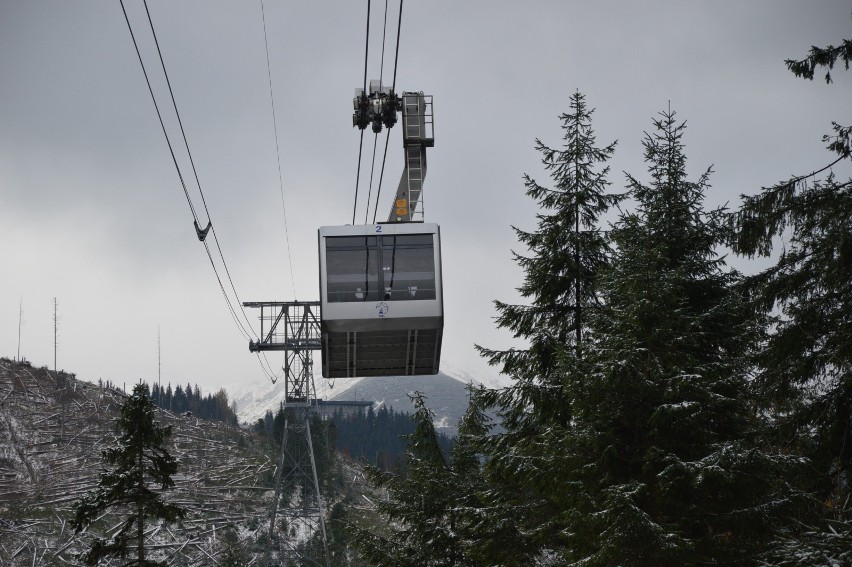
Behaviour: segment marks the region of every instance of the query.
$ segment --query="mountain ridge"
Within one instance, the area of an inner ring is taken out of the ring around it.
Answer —
[[[376,410],[383,405],[391,406],[397,411],[413,413],[413,407],[407,395],[419,390],[426,398],[426,404],[435,414],[435,426],[451,437],[456,434],[458,421],[466,410],[468,398],[467,383],[480,384],[468,376],[469,382],[445,372],[440,372],[436,375],[418,376],[367,377],[331,381],[317,378],[317,398],[338,401],[372,401]],[[267,411],[276,412],[285,395],[283,380],[279,380],[264,392],[247,392],[235,397],[238,416],[242,422],[252,423],[263,417]],[[334,391],[343,382],[344,388]]]

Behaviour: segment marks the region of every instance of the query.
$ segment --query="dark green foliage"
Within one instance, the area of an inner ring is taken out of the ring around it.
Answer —
[[[775,266],[752,278],[750,284],[756,303],[767,313],[780,309],[772,335],[759,361],[761,368],[759,379],[767,403],[775,412],[786,437],[799,435],[824,480],[819,496],[832,498],[835,504],[841,504],[849,493],[837,477],[830,479],[829,471],[848,471],[852,461],[852,447],[848,442],[852,428],[852,247],[852,182],[841,184],[830,176],[825,181],[806,184],[802,182],[772,188],[755,197],[747,198],[738,216],[741,231],[736,250],[745,254],[768,252],[771,238],[779,236],[789,228],[789,242]],[[754,233],[762,233],[763,240],[754,238]]]
[[[491,418],[486,414],[487,392],[481,387],[475,388],[471,385],[469,389],[470,394],[469,405],[459,424],[459,431],[451,452],[452,484],[447,488],[451,495],[451,506],[455,512],[453,529],[458,535],[461,553],[458,565],[482,565],[499,564],[507,567],[513,564],[509,559],[516,554],[512,551],[520,541],[512,538],[516,533],[512,526],[505,526],[506,514],[496,513],[497,509],[503,504],[501,495],[490,489],[486,480],[485,453],[486,443],[492,427]],[[510,546],[506,545],[507,540],[514,543]]]
[[[759,439],[763,427],[749,393],[749,355],[760,333],[760,322],[738,290],[739,275],[726,269],[716,250],[726,236],[723,211],[704,212],[702,202],[708,185],[709,169],[695,182],[687,180],[682,139],[684,124],[677,124],[672,113],[664,113],[644,142],[651,183],[627,177],[636,212],[622,214],[612,233],[602,240],[602,253],[593,282],[595,301],[579,311],[587,313],[581,338],[555,342],[555,358],[541,359],[515,375],[516,385],[504,392],[485,395],[488,402],[496,402],[505,417],[506,432],[481,441],[487,460],[478,492],[490,538],[480,538],[471,544],[484,564],[527,565],[537,562],[584,565],[633,565],[746,564],[761,550],[779,520],[779,511],[788,501],[777,481],[789,465],[786,458],[761,450]],[[575,282],[567,277],[562,284],[570,293]],[[552,327],[543,322],[537,333],[547,333]],[[610,241],[617,249],[609,257]]]
[[[570,98],[571,113],[562,114],[563,148],[553,149],[536,139],[536,150],[541,154],[543,167],[550,173],[552,188],[541,185],[528,175],[523,176],[526,194],[539,203],[543,212],[539,213],[536,230],[529,232],[513,226],[520,242],[528,248],[530,256],[514,253],[515,260],[524,271],[524,283],[517,289],[522,297],[530,300],[530,305],[514,305],[496,301],[498,326],[511,330],[515,336],[530,341],[528,350],[495,351],[479,348],[492,364],[501,365],[504,373],[519,379],[515,394],[522,398],[541,388],[525,392],[524,385],[548,385],[556,368],[558,354],[565,345],[572,344],[577,347],[581,344],[590,314],[598,305],[596,281],[602,266],[606,265],[609,249],[606,236],[597,226],[599,217],[620,200],[619,196],[606,194],[608,169],[605,164],[614,151],[615,142],[603,148],[597,148],[591,122],[593,110],[587,108],[584,96],[578,92]]]
[[[331,560],[335,562],[335,565],[343,565],[352,562],[350,547],[350,543],[347,532],[347,526],[349,523],[349,513],[347,507],[339,502],[333,505],[326,521],[326,526],[328,549]]]
[[[490,561],[504,565],[527,565],[562,538],[566,514],[575,501],[562,484],[573,464],[560,441],[572,434],[572,392],[565,387],[564,365],[582,366],[586,345],[594,339],[590,324],[600,307],[599,277],[610,261],[611,250],[608,234],[599,227],[599,218],[623,197],[606,193],[609,183],[607,161],[614,152],[615,142],[603,148],[597,147],[591,121],[593,111],[586,106],[585,97],[577,91],[570,99],[570,112],[562,115],[563,147],[557,151],[536,140],[544,168],[550,172],[552,188],[543,187],[529,176],[524,177],[526,193],[541,205],[536,231],[528,232],[515,228],[519,240],[529,248],[530,256],[515,255],[515,259],[524,272],[524,284],[517,290],[531,305],[511,305],[497,301],[498,326],[511,330],[516,337],[529,341],[529,349],[498,352],[480,348],[481,353],[515,380],[510,388],[484,394],[484,403],[499,409],[506,431],[488,440],[487,492],[492,540],[484,543]]]
[[[852,464],[852,278],[852,179],[838,181],[832,173],[820,176],[840,162],[850,159],[851,128],[833,123],[834,134],[822,138],[830,151],[838,156],[825,167],[766,188],[756,196],[746,197],[740,210],[733,217],[733,249],[747,257],[768,256],[781,241],[783,249],[774,266],[750,278],[747,286],[758,310],[774,316],[766,346],[757,359],[758,369],[757,382],[761,389],[763,409],[774,419],[776,442],[809,458],[811,468],[805,476],[793,480],[811,495],[811,506],[797,514],[798,533],[783,535],[770,559],[784,565],[841,564],[849,561],[848,547],[852,537],[852,490],[848,479]],[[788,68],[798,76],[812,79],[815,67],[825,67],[830,71],[837,60],[843,60],[847,69],[852,51],[852,41],[845,39],[839,47],[813,48],[803,61],[787,61]]]
[[[175,486],[172,477],[177,471],[179,465],[164,446],[171,434],[171,426],[160,426],[155,420],[155,408],[144,384],[138,384],[122,407],[117,423],[119,434],[115,446],[103,451],[103,460],[112,467],[103,471],[96,489],[82,498],[75,506],[73,524],[76,531],[80,532],[91,524],[108,508],[126,516],[119,529],[109,541],[99,538],[95,539],[90,550],[81,557],[87,565],[96,565],[104,557],[128,557],[132,540],[136,548],[136,558],[125,565],[149,566],[165,564],[146,559],[144,533],[146,521],[150,519],[172,522],[183,517],[184,511],[178,506],[164,501],[162,492]]]
[[[229,403],[227,392],[223,389],[218,390],[215,394],[208,394],[203,397],[197,385],[193,388],[188,384],[185,391],[179,384],[173,394],[170,383],[165,390],[155,383],[151,388],[150,397],[157,406],[171,411],[176,414],[182,414],[189,411],[198,418],[224,422],[234,426],[238,425],[238,418],[235,412],[235,408]]]
[[[479,485],[480,464],[470,441],[480,438],[487,428],[482,414],[470,410],[460,426],[459,439],[453,450],[454,461],[449,461],[439,445],[432,418],[433,414],[426,406],[422,394],[416,393],[411,397],[416,409],[415,418],[416,430],[407,437],[407,458],[403,469],[392,472],[373,466],[367,468],[368,477],[376,487],[387,491],[387,499],[376,503],[378,511],[387,523],[386,529],[378,533],[353,527],[352,542],[371,565],[384,567],[437,566],[467,566],[480,565],[471,558],[471,541],[483,532],[480,507],[476,491]]]
[[[852,40],[845,39],[837,46],[830,45],[824,48],[820,48],[812,46],[807,57],[801,60],[785,60],[788,69],[798,77],[813,80],[815,71],[819,67],[826,68],[825,83],[832,83],[831,71],[838,60],[842,61],[847,71],[852,57]]]
[[[664,112],[643,141],[651,180],[647,185],[628,175],[630,194],[636,201],[636,213],[623,213],[612,235],[618,250],[600,283],[604,306],[591,323],[596,342],[589,350],[585,367],[568,366],[566,374],[575,421],[565,449],[579,461],[569,478],[576,481],[577,508],[569,518],[565,556],[588,565],[647,565],[748,564],[770,535],[785,501],[774,481],[787,465],[785,458],[761,451],[757,441],[761,428],[749,396],[748,357],[760,327],[737,290],[738,274],[726,270],[716,251],[724,236],[722,211],[704,212],[702,204],[710,170],[694,182],[687,181],[682,140],[684,124],[677,124],[673,112]]]
[[[316,468],[321,494],[333,494],[336,487],[332,486],[335,479],[335,464],[337,440],[337,427],[333,421],[323,420],[318,415],[312,415],[310,423],[310,432]]]
[[[397,411],[382,405],[376,412],[370,407],[367,412],[360,412],[345,414],[341,411],[336,411],[332,418],[337,434],[337,449],[349,458],[362,459],[385,470],[391,470],[398,466],[404,458],[406,447],[405,437],[415,431],[415,421],[411,414]],[[450,450],[451,439],[443,433],[437,433],[438,442],[445,454]]]

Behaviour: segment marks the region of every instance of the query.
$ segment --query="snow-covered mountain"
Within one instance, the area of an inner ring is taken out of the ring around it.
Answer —
[[[283,401],[285,396],[283,377],[273,384],[268,380],[263,381],[259,380],[236,389],[231,397],[236,404],[238,416],[241,422],[252,423],[263,417],[268,410],[275,412]],[[316,395],[318,399],[331,399],[341,390],[357,384],[363,378],[345,379],[330,381],[317,376],[315,380]]]
[[[503,386],[500,379],[493,379],[486,382],[460,370],[443,363],[445,371],[433,376],[378,377],[329,380],[318,377],[314,378],[318,399],[373,401],[377,408],[383,405],[391,406],[397,411],[414,413],[408,394],[418,390],[427,397],[427,405],[435,414],[435,424],[450,436],[455,435],[457,424],[467,407],[467,383],[481,384],[491,388]],[[258,383],[234,395],[240,420],[251,423],[262,417],[268,409],[275,412],[284,398],[284,380],[278,380],[276,384]]]
[[[383,406],[391,407],[398,412],[414,413],[414,407],[409,396],[415,392],[420,392],[425,396],[427,407],[435,414],[434,421],[437,429],[450,436],[456,435],[458,421],[467,409],[468,399],[466,384],[447,374],[440,372],[435,376],[377,377],[365,378],[334,395],[333,400],[372,400],[377,408]]]

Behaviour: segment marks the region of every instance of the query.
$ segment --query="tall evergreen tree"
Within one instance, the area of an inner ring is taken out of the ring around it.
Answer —
[[[131,541],[135,539],[136,559],[124,564],[142,567],[166,564],[146,559],[145,532],[146,520],[153,519],[171,522],[183,517],[184,511],[177,505],[164,501],[162,491],[174,487],[172,476],[177,472],[178,463],[169,453],[165,445],[171,434],[171,427],[158,424],[155,420],[155,408],[144,384],[138,384],[122,406],[117,425],[120,433],[115,446],[103,451],[103,459],[113,467],[101,473],[98,486],[75,504],[73,525],[78,533],[90,525],[107,509],[114,508],[127,515],[110,542],[100,538],[95,539],[90,550],[81,556],[86,565],[97,565],[102,558],[114,556],[125,558],[130,551]]]
[[[559,484],[566,475],[564,445],[556,441],[565,437],[572,426],[571,391],[564,387],[564,366],[580,364],[585,344],[590,340],[589,331],[594,312],[600,308],[599,279],[601,271],[608,265],[611,252],[607,233],[599,228],[600,217],[623,197],[608,193],[608,160],[614,152],[615,142],[599,148],[592,125],[593,113],[582,94],[576,91],[570,98],[570,112],[561,115],[564,144],[557,150],[536,139],[536,147],[550,176],[552,187],[546,187],[527,175],[523,176],[527,194],[541,205],[536,229],[530,232],[515,228],[519,241],[528,247],[530,255],[515,254],[515,260],[524,272],[524,282],[517,290],[531,304],[515,305],[497,301],[497,324],[529,343],[528,348],[497,351],[480,348],[481,353],[515,380],[510,388],[485,394],[484,402],[499,409],[505,431],[488,439],[487,495],[494,541],[481,543],[495,553],[490,559],[504,565],[528,565],[555,543],[564,527],[563,513],[571,504]],[[512,546],[501,545],[506,540],[514,541]]]
[[[521,421],[526,413],[523,409],[527,404],[546,401],[550,394],[544,391],[553,385],[559,355],[566,345],[581,346],[589,314],[599,304],[596,281],[602,266],[606,265],[609,251],[607,238],[598,228],[599,217],[620,200],[619,196],[607,194],[609,167],[605,165],[614,152],[615,142],[603,148],[597,146],[592,121],[594,110],[587,107],[584,95],[576,91],[570,98],[570,112],[562,114],[563,145],[561,149],[550,148],[537,138],[535,146],[552,181],[552,187],[543,186],[527,174],[523,176],[526,194],[538,202],[543,211],[537,215],[538,223],[534,232],[513,227],[520,242],[528,248],[529,256],[514,253],[515,262],[524,270],[524,282],[517,290],[523,298],[530,300],[530,305],[517,305],[496,301],[498,326],[511,330],[515,337],[529,341],[528,349],[501,351],[479,348],[491,364],[500,365],[504,374],[516,378],[516,386],[508,392],[512,398],[504,398],[502,405],[513,406],[511,421]]]
[[[776,494],[775,480],[786,459],[762,451],[756,441],[761,426],[749,397],[748,354],[760,327],[736,287],[739,275],[727,269],[716,251],[724,236],[722,211],[704,212],[702,202],[709,183],[709,169],[696,182],[688,181],[682,136],[686,124],[676,122],[673,111],[663,112],[643,142],[651,180],[647,185],[628,175],[630,195],[636,202],[636,213],[623,213],[612,234],[618,250],[599,285],[605,308],[596,312],[591,324],[595,340],[582,367],[567,367],[565,375],[571,398],[574,426],[564,441],[566,457],[574,466],[563,485],[574,494],[576,506],[566,517],[566,542],[560,551],[568,564],[591,566],[751,564],[771,532],[784,498]]]
[[[839,180],[832,174],[823,177],[823,173],[852,158],[852,125],[833,124],[834,133],[822,138],[834,156],[829,164],[809,174],[782,181],[754,196],[744,198],[744,204],[734,217],[735,230],[734,249],[745,256],[768,256],[779,241],[786,241],[775,265],[750,279],[749,286],[759,308],[768,313],[777,313],[769,339],[759,360],[758,382],[763,390],[766,410],[774,417],[779,440],[810,458],[811,470],[802,480],[804,486],[813,496],[810,516],[798,518],[805,531],[799,536],[792,536],[780,548],[779,559],[784,565],[839,564],[852,560],[852,482],[852,328],[852,179]],[[848,67],[852,52],[852,40],[843,40],[838,47],[812,48],[805,59],[785,61],[789,69],[800,78],[813,79],[816,68],[826,68],[825,82],[831,82],[830,70],[839,59]]]

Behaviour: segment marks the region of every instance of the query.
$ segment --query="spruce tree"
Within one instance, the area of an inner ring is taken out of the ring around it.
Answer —
[[[426,407],[423,395],[417,392],[410,397],[415,406],[415,432],[407,436],[407,461],[397,471],[387,471],[375,466],[367,466],[368,476],[374,487],[387,490],[387,499],[376,504],[378,512],[387,522],[381,533],[355,528],[351,540],[366,561],[377,567],[410,567],[414,565],[444,567],[471,567],[478,565],[469,556],[472,541],[476,538],[479,508],[476,503],[477,476],[480,469],[475,450],[469,444],[487,428],[482,415],[472,408],[460,424],[459,440],[453,451],[454,460],[450,461],[441,449],[433,421],[433,413]]]
[[[605,165],[614,152],[615,142],[601,148],[597,146],[592,121],[594,110],[587,107],[584,95],[576,91],[570,98],[570,112],[562,114],[563,145],[561,149],[551,148],[536,138],[535,146],[552,181],[551,187],[540,184],[528,174],[523,175],[526,194],[541,206],[536,229],[530,232],[513,226],[518,239],[529,251],[529,256],[513,252],[514,259],[524,272],[524,280],[517,292],[531,302],[526,306],[496,301],[498,327],[509,329],[516,337],[529,342],[528,348],[499,351],[478,347],[491,364],[500,366],[503,373],[516,379],[515,385],[499,400],[512,426],[521,426],[529,403],[541,410],[549,406],[560,354],[566,346],[580,347],[588,325],[586,320],[599,304],[596,281],[602,266],[606,265],[609,251],[606,235],[599,229],[598,222],[601,215],[619,201],[619,196],[607,194],[609,167]]]
[[[451,483],[448,488],[452,492],[453,523],[451,527],[457,535],[460,549],[457,565],[483,566],[491,564],[490,558],[499,528],[494,517],[488,510],[487,486],[484,477],[484,442],[492,428],[491,419],[485,412],[485,390],[482,386],[476,387],[468,384],[469,400],[467,410],[459,422],[457,436],[451,450]]]
[[[566,517],[565,544],[559,551],[567,564],[590,566],[662,566],[751,564],[771,533],[785,499],[775,492],[779,472],[785,465],[785,458],[762,451],[757,442],[761,425],[750,398],[748,356],[761,327],[736,287],[740,276],[727,268],[716,250],[725,237],[722,211],[704,212],[702,201],[709,184],[709,169],[694,182],[687,179],[683,137],[684,127],[671,111],[662,113],[643,143],[650,176],[648,185],[628,175],[629,195],[637,203],[635,212],[622,214],[612,233],[617,251],[599,283],[604,308],[597,311],[591,323],[594,340],[582,365],[566,366],[566,385],[573,393],[571,400],[573,427],[562,443],[567,462],[574,465],[564,483],[576,506]]]
[[[179,506],[165,501],[161,492],[174,487],[172,476],[177,472],[178,463],[169,453],[165,445],[171,434],[171,426],[162,426],[155,421],[155,407],[144,384],[137,384],[123,405],[117,423],[119,435],[114,446],[103,451],[103,460],[112,467],[102,471],[98,486],[75,504],[73,526],[78,533],[90,525],[107,509],[114,509],[126,517],[109,542],[99,537],[95,539],[90,550],[81,556],[86,565],[96,565],[105,557],[125,558],[131,551],[131,546],[135,546],[136,558],[124,564],[142,567],[166,564],[146,559],[145,532],[146,521],[151,519],[172,522],[184,517],[184,512]]]
[[[734,250],[748,257],[769,256],[779,241],[784,245],[775,265],[751,278],[748,284],[756,304],[763,312],[776,314],[767,344],[758,361],[758,381],[764,397],[764,409],[773,416],[778,442],[809,457],[811,470],[798,481],[812,495],[811,507],[796,519],[802,533],[789,535],[777,548],[776,560],[784,565],[841,564],[852,561],[852,490],[849,479],[852,468],[852,264],[852,179],[839,180],[828,171],[852,159],[852,125],[833,124],[833,133],[822,138],[833,155],[830,163],[811,173],[786,180],[762,190],[757,196],[745,197],[741,208],[733,217],[735,231]],[[826,69],[825,82],[831,82],[830,71],[839,59],[848,67],[852,51],[852,40],[843,40],[838,47],[812,48],[804,60],[786,60],[787,67],[799,78],[813,79],[816,68]]]
[[[587,107],[585,96],[576,91],[570,98],[570,111],[560,116],[563,138],[562,148],[555,149],[536,139],[536,147],[551,178],[549,188],[528,175],[523,176],[526,193],[541,206],[535,230],[527,231],[513,227],[520,242],[529,249],[528,255],[515,254],[515,260],[525,273],[519,292],[530,304],[516,305],[496,301],[498,324],[529,344],[527,348],[498,351],[480,348],[480,352],[514,381],[510,387],[483,395],[485,404],[498,408],[505,431],[488,439],[488,464],[485,474],[492,541],[480,543],[491,552],[490,561],[505,565],[528,565],[557,544],[565,525],[563,515],[574,504],[560,484],[569,466],[563,445],[555,441],[565,437],[572,428],[571,399],[574,393],[565,387],[564,367],[581,364],[585,345],[590,339],[590,322],[600,306],[598,281],[611,253],[608,234],[600,228],[600,217],[621,200],[621,196],[608,193],[608,161],[614,152],[615,142],[599,148],[592,125],[593,110]]]

